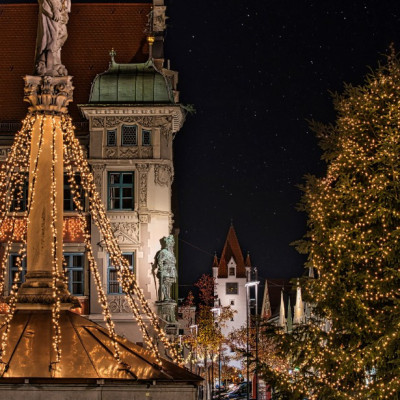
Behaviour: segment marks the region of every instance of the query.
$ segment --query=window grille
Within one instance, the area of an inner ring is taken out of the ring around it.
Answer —
[[[137,126],[135,125],[123,125],[122,128],[122,146],[136,146],[137,144]]]

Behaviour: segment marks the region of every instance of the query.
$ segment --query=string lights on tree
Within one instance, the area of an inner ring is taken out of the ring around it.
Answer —
[[[338,116],[333,126],[314,124],[314,129],[319,136],[327,165],[326,177],[307,177],[301,208],[308,213],[308,232],[304,239],[297,243],[300,252],[308,254],[308,266],[317,271],[317,279],[303,279],[302,286],[305,301],[312,306],[312,312],[307,324],[295,328],[291,334],[274,329],[275,342],[281,356],[287,358],[297,372],[279,371],[264,365],[264,373],[282,394],[296,398],[320,399],[324,398],[357,400],[366,399],[398,399],[400,395],[400,366],[399,361],[400,335],[400,179],[400,65],[399,60],[393,51],[386,64],[367,76],[364,86],[354,87],[347,84],[343,95],[335,97],[335,106]]]

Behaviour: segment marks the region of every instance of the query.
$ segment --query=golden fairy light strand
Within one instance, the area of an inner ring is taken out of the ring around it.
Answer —
[[[143,334],[146,343],[149,347],[151,351],[155,354],[157,363],[160,363],[160,360],[157,347],[149,333],[140,313],[139,309],[133,299],[129,298],[128,302]],[[88,171],[80,171],[81,173],[82,184],[91,198],[92,190],[86,187],[84,173]],[[93,207],[93,201],[90,202],[91,207],[92,215],[94,221],[98,226],[99,222],[97,216]],[[74,200],[76,206],[81,213],[82,207],[76,196],[78,193],[78,189],[73,192],[75,193]],[[70,172],[70,181],[74,183],[74,176]],[[69,160],[68,150],[64,159]],[[77,188],[76,182],[70,186]],[[74,162],[75,166],[79,166],[81,163]],[[86,220],[82,220],[82,224],[86,225]],[[66,145],[66,149],[70,150],[70,147]],[[122,259],[126,262],[125,258]],[[113,259],[115,260],[115,256]]]
[[[71,122],[69,118],[65,119],[66,126],[63,130],[67,135],[67,147],[72,149],[72,155],[77,168],[80,170],[82,178],[82,184],[89,193],[92,201],[92,206],[91,210],[94,221],[99,228],[105,240],[106,247],[110,255],[111,260],[116,267],[122,287],[126,295],[131,296],[135,294],[139,299],[141,306],[150,319],[154,329],[166,348],[170,351],[175,362],[182,363],[181,356],[167,338],[164,331],[160,328],[157,317],[148,305],[146,300],[142,292],[138,286],[134,277],[130,270],[126,259],[123,257],[112,233],[110,225],[103,206],[98,196],[93,180],[93,178],[78,141],[74,136]]]
[[[175,362],[182,364],[182,358],[174,346],[170,342],[166,336],[164,331],[160,328],[157,316],[149,306],[141,290],[137,284],[133,274],[130,270],[127,261],[122,255],[118,245],[112,233],[110,225],[103,206],[100,200],[93,181],[93,177],[78,141],[74,136],[72,124],[70,118],[64,118],[65,126],[63,129],[66,135],[66,141],[68,149],[70,149],[76,166],[81,173],[82,179],[82,184],[88,192],[91,199],[91,210],[94,221],[99,228],[104,238],[107,249],[118,273],[122,288],[127,296],[132,296],[134,293],[138,298],[141,306],[149,318],[156,333],[164,345],[170,352]],[[95,222],[98,218],[98,223]]]
[[[27,118],[24,123],[23,128],[17,134],[11,150],[5,164],[3,164],[0,173],[0,193],[4,193],[3,201],[0,208],[0,231],[3,231],[9,210],[12,203],[12,199],[13,193],[10,192],[19,178],[16,174],[20,167],[21,160],[25,160],[29,154],[30,144],[30,135],[32,127],[32,123],[27,123],[31,120]]]
[[[18,283],[22,275],[23,261],[26,257],[26,238],[27,224],[23,224],[23,241],[17,257],[17,271],[14,277],[10,290],[10,294],[8,304],[8,311],[4,322],[5,326],[4,330],[1,336],[0,351],[0,363],[5,364],[3,360],[6,353],[6,347],[10,330],[11,322],[15,312],[17,299]],[[20,157],[15,160],[15,164],[18,168],[15,174],[17,177],[20,176],[20,183],[24,181],[25,177],[25,173],[28,167],[30,146],[28,145],[25,152],[20,153]],[[14,228],[17,211],[17,207],[15,207],[11,215],[11,220]],[[10,198],[12,199],[15,192],[12,189]],[[21,196],[22,192],[20,190],[17,196]],[[5,366],[2,373],[3,375],[5,371]],[[4,263],[8,261],[3,258]],[[14,229],[12,231],[14,237]]]
[[[75,193],[76,183],[74,179],[74,175],[67,152],[66,146],[64,146],[64,158],[65,166],[71,185],[71,189],[74,193],[74,201],[77,208],[82,227],[84,227],[83,232],[85,245],[87,252],[89,266],[95,282],[98,296],[102,309],[103,317],[111,339],[114,349],[114,357],[118,362],[122,364],[121,356],[119,346],[117,342],[117,336],[115,330],[115,326],[112,320],[111,314],[105,293],[104,292],[101,279],[91,244],[91,238],[87,228],[86,218],[83,214],[83,208],[81,202]]]
[[[53,115],[51,119],[52,125],[52,129],[51,152],[52,156],[51,175],[51,191],[52,195],[50,211],[52,224],[51,225],[53,240],[51,244],[52,262],[52,295],[53,299],[52,306],[53,340],[52,341],[54,349],[56,353],[56,357],[55,364],[59,363],[61,360],[61,349],[60,345],[61,339],[61,329],[59,321],[60,317],[60,295],[59,282],[62,281],[58,265],[58,257],[57,252],[59,236],[56,228],[57,220],[57,212],[56,197],[57,195],[56,186],[55,167],[58,161],[56,152],[55,143],[57,132],[57,127],[55,118]]]

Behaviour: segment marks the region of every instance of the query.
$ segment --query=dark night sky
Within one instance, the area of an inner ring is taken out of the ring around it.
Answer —
[[[179,197],[179,218],[181,231],[180,258],[182,264],[181,283],[191,283],[201,272],[211,272],[212,252],[220,253],[232,218],[243,250],[250,251],[254,265],[258,266],[262,277],[292,277],[302,274],[304,259],[288,243],[300,238],[306,232],[306,216],[294,209],[302,194],[297,187],[306,173],[321,175],[325,168],[315,136],[308,128],[308,119],[332,123],[335,116],[329,91],[342,91],[344,82],[360,84],[369,67],[376,67],[392,41],[398,44],[400,29],[400,4],[395,1],[255,1],[168,0],[169,29],[166,40],[166,52],[172,66],[180,72],[181,101],[195,104],[197,114],[188,118],[183,130],[177,136],[175,146],[176,181]]]
[[[175,141],[175,185],[179,207],[181,284],[190,285],[204,272],[210,273],[214,250],[219,256],[232,218],[243,250],[250,251],[254,265],[258,267],[262,278],[289,278],[302,274],[304,259],[288,243],[300,238],[306,232],[306,216],[296,211],[295,206],[302,195],[297,187],[306,173],[323,174],[324,166],[320,159],[321,153],[314,135],[309,129],[307,120],[314,119],[324,122],[333,122],[335,117],[329,92],[342,91],[343,82],[360,84],[369,67],[375,68],[393,41],[399,50],[400,16],[400,3],[394,0],[352,1],[217,0],[166,0],[169,27],[166,38],[166,58],[171,59],[171,67],[180,72],[181,102],[194,105],[198,113],[189,117]],[[0,2],[30,2],[26,0],[0,0]]]

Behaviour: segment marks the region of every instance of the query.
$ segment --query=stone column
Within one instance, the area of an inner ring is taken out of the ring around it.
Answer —
[[[18,308],[32,308],[34,302],[36,308],[42,308],[53,302],[53,264],[52,243],[56,243],[57,270],[62,273],[63,229],[63,134],[61,126],[61,115],[67,113],[67,105],[72,99],[73,85],[70,76],[59,77],[43,76],[25,76],[25,96],[24,100],[30,103],[29,111],[36,119],[33,127],[31,145],[28,200],[30,200],[27,233],[27,268],[26,281],[21,287],[18,293]],[[70,303],[73,299],[60,279],[56,284],[60,290],[62,303]]]

